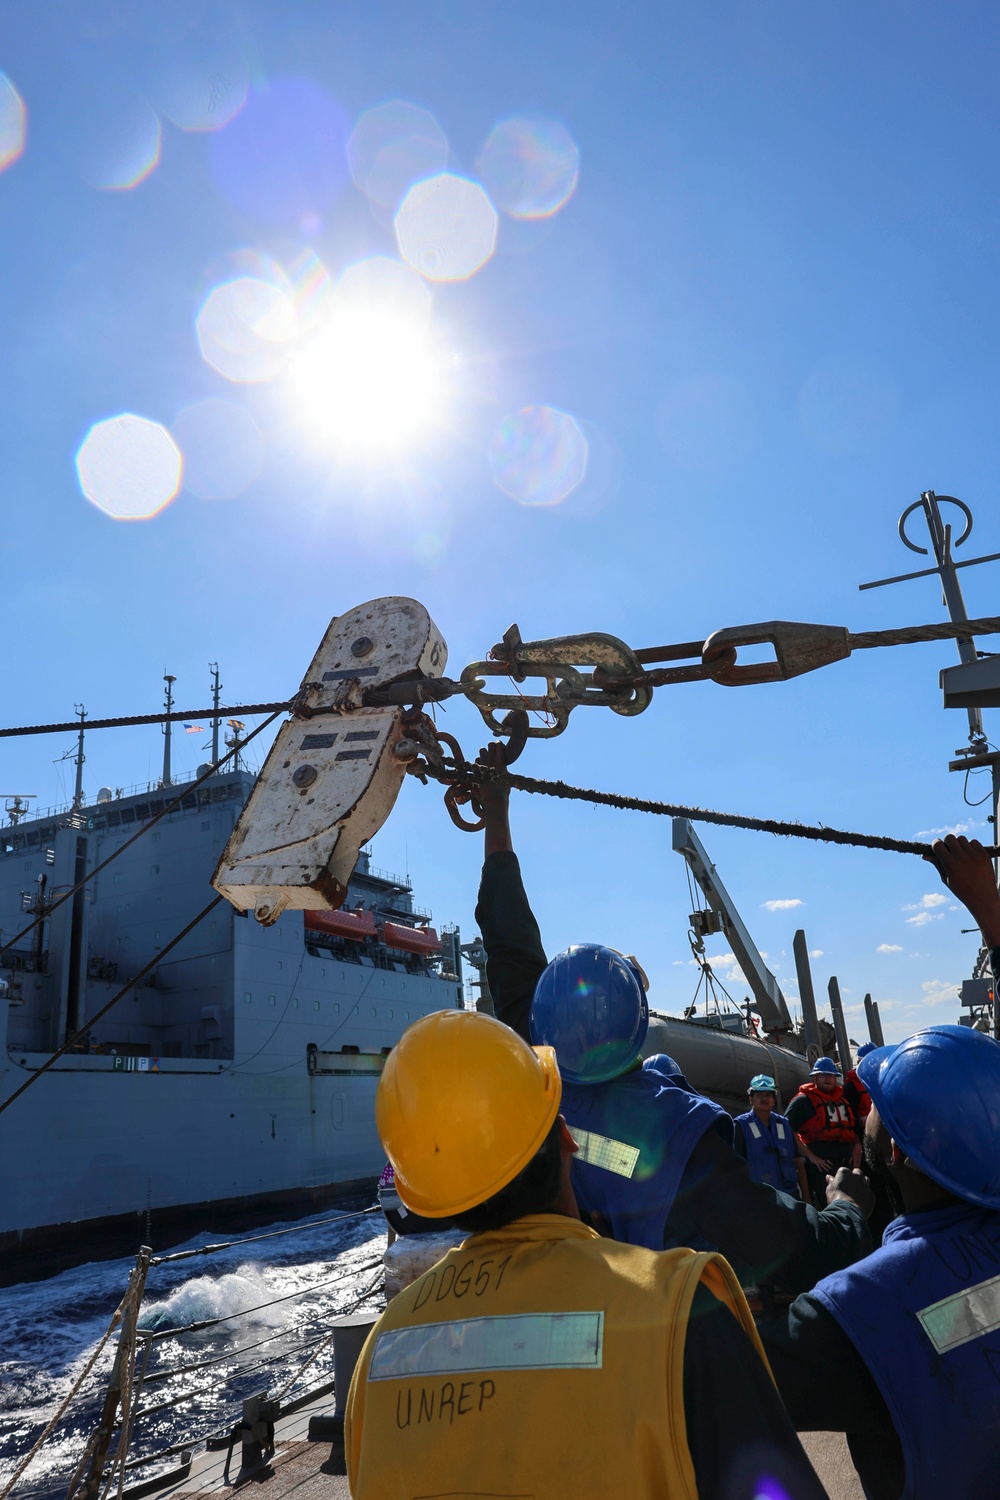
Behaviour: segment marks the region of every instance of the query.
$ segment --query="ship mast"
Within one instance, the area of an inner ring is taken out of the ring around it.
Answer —
[[[171,767],[172,722],[168,718],[163,726],[164,742],[163,765],[161,783],[161,787],[168,787],[172,784]],[[172,712],[172,685],[176,680],[176,676],[164,672],[163,679],[166,685],[165,696],[165,710],[168,715]]]
[[[211,759],[213,765],[217,765],[219,758],[219,737],[221,721],[218,713],[222,689],[220,681],[219,667],[217,663],[209,663],[209,669],[212,674],[211,692],[212,690],[214,715],[212,719],[212,736]]]
[[[75,710],[81,720],[78,735],[78,744],[75,759],[76,774],[73,804],[73,810],[80,810],[84,804],[83,781],[83,767],[85,762],[84,745],[84,721],[86,717],[86,710],[84,704],[75,704]]]
[[[982,707],[1000,705],[1000,693],[997,688],[996,657],[979,652],[972,632],[957,639],[960,666],[942,671],[941,678],[945,707],[965,707],[969,724],[968,743],[955,749],[956,760],[949,762],[949,770],[967,773],[979,769],[991,770],[990,814],[987,819],[996,834],[1000,804],[1000,753],[990,747],[983,724]],[[913,512],[923,511],[936,566],[860,585],[861,591],[928,576],[939,576],[944,603],[954,624],[969,622],[957,569],[1000,559],[1000,553],[954,561],[951,548],[961,546],[970,535],[974,521],[968,505],[956,498],[927,491],[903,512],[897,525],[900,538],[910,550],[927,556],[928,548],[918,545],[906,534],[906,522]],[[941,503],[957,506],[964,516],[964,528],[953,543],[951,524],[943,521]],[[1000,1042],[1000,1003],[993,999],[993,1036]],[[994,861],[994,869],[1000,878],[1000,862]]]

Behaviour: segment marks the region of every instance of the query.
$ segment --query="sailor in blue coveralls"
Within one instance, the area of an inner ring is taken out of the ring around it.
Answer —
[[[510,838],[507,789],[484,782],[475,791],[485,819],[485,859],[476,914],[487,955],[487,976],[496,1016],[527,1040],[554,1045],[564,1083],[562,1109],[580,1149],[573,1163],[573,1187],[582,1208],[621,1240],[656,1250],[679,1245],[720,1249],[745,1284],[775,1283],[790,1294],[802,1291],[833,1270],[866,1255],[871,1243],[865,1220],[872,1198],[862,1174],[841,1170],[829,1184],[828,1206],[822,1211],[748,1178],[746,1165],[734,1149],[732,1119],[716,1105],[690,1088],[664,1054],[640,1060],[649,1018],[642,973],[635,961],[601,945],[582,945],[548,963],[524,889]],[[500,745],[480,753],[487,764],[504,767]]]
[[[904,1210],[885,1230],[882,1246],[866,1259],[821,1281],[810,1294],[799,1296],[782,1319],[760,1329],[779,1389],[798,1430],[844,1430],[867,1500],[996,1500],[1000,1486],[1000,1044],[972,1028],[944,1025],[920,1031],[898,1045],[873,1050],[859,1063],[858,1074],[873,1103],[865,1127],[864,1154],[869,1168],[890,1178]],[[1000,903],[989,857],[978,843],[950,837],[932,852],[945,881],[979,922],[997,981],[1000,977]]]
[[[751,1079],[748,1092],[751,1109],[736,1117],[735,1147],[746,1160],[751,1180],[781,1190],[796,1198],[802,1197],[797,1166],[797,1148],[795,1135],[786,1117],[776,1111],[777,1093],[774,1077],[759,1073]]]

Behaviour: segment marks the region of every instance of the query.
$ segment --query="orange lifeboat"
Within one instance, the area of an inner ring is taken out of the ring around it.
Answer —
[[[402,924],[385,921],[384,926],[384,942],[389,947],[416,954],[426,955],[440,951],[441,943],[437,933],[433,928],[415,928]]]
[[[304,915],[304,924],[306,931],[315,931],[359,941],[377,937],[377,929],[372,911],[328,910],[305,910]]]

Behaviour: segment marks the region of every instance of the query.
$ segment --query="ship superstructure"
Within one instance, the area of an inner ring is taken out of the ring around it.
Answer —
[[[212,870],[256,779],[247,770],[221,770],[185,795],[182,783],[117,793],[105,787],[92,805],[77,804],[55,816],[15,817],[0,833],[0,931],[6,941],[40,914],[44,919],[26,940],[5,953],[0,1000],[0,1099],[8,1096],[72,1034],[85,1027],[85,1037],[7,1111],[0,1126],[0,1255],[5,1279],[20,1279],[114,1246],[130,1249],[147,1233],[161,1246],[179,1233],[246,1220],[249,1214],[302,1213],[369,1185],[383,1164],[374,1128],[373,1095],[384,1057],[408,1023],[429,1011],[463,1004],[458,930],[437,934],[413,900],[410,882],[373,869],[368,850],[359,857],[342,911],[287,914],[267,928],[221,903],[103,1020],[88,1028],[90,1018],[203,908]],[[181,793],[181,804],[54,911],[48,908]]]

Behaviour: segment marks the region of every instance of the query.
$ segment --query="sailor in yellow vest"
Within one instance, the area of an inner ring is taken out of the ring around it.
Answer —
[[[487,1015],[448,1010],[423,1018],[408,1029],[388,1059],[376,1098],[377,1125],[403,1202],[413,1213],[450,1219],[470,1232],[468,1239],[392,1301],[367,1340],[352,1381],[345,1428],[349,1482],[354,1500],[409,1500],[476,1495],[494,1500],[610,1500],[751,1500],[762,1495],[817,1500],[825,1496],[776,1393],[745,1300],[725,1259],[683,1248],[660,1253],[602,1238],[580,1221],[570,1182],[570,1161],[577,1148],[559,1111],[561,1083],[552,1049],[531,1046]]]

